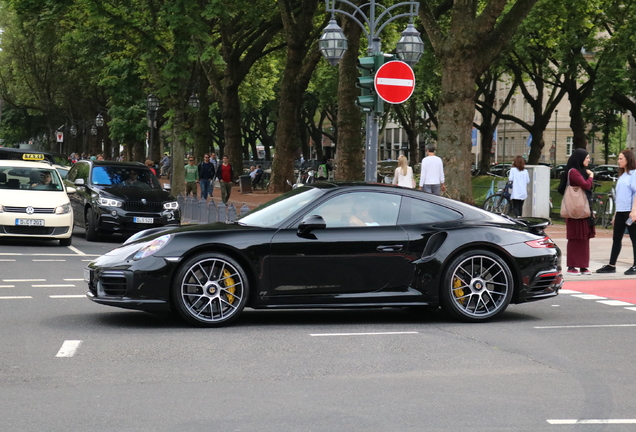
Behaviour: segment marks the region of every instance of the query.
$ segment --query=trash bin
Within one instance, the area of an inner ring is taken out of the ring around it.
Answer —
[[[251,179],[250,175],[241,175],[239,178],[239,183],[241,191],[241,193],[245,194],[248,193],[252,193],[251,180]]]

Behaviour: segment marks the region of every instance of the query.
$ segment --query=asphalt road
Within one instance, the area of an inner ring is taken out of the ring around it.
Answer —
[[[461,324],[441,312],[425,313],[408,310],[245,311],[236,324],[222,329],[198,329],[189,327],[176,318],[99,306],[84,298],[83,268],[89,260],[117,246],[118,242],[86,243],[79,229],[71,248],[47,242],[0,241],[0,431],[442,431],[446,432],[471,431],[634,431],[636,427],[636,401],[634,397],[636,329],[636,284],[633,279],[618,281],[566,281],[565,291],[558,298],[511,307],[498,321],[484,324]]]

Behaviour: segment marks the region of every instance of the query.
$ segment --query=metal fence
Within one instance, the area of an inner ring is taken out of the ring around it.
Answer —
[[[245,204],[242,205],[238,213],[234,205],[230,203],[227,207],[223,202],[215,203],[212,199],[208,202],[202,199],[198,199],[191,197],[185,197],[179,194],[177,201],[181,210],[181,224],[202,224],[218,222],[231,222],[237,219],[238,216],[247,213],[251,209]]]

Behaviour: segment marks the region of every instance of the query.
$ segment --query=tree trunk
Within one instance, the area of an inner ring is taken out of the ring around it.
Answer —
[[[219,160],[221,160],[224,154],[228,156],[229,161],[233,168],[235,176],[241,176],[243,171],[242,152],[241,119],[241,115],[240,100],[237,87],[227,85],[223,87],[223,94],[222,113],[224,129],[224,137],[225,145],[223,149],[223,154],[219,155]],[[225,78],[227,83],[229,78]]]
[[[184,113],[183,109],[179,107],[175,107],[174,112],[172,134],[172,170],[173,170],[171,178],[171,193],[175,198],[179,195],[185,195],[185,179],[184,160],[185,146],[183,140],[183,127],[182,120],[184,117]]]

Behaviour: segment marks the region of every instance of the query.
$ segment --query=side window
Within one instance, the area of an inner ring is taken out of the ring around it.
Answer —
[[[66,180],[71,181],[69,182],[74,182],[78,175],[79,170],[81,163],[77,163],[72,166],[67,175]]]
[[[78,169],[78,173],[76,178],[80,178],[84,179],[85,183],[88,184],[89,166],[87,163],[80,163]]]
[[[403,198],[398,222],[400,225],[421,224],[456,220],[462,218],[462,214],[456,211],[440,205],[424,200],[406,197]]]
[[[401,197],[395,195],[371,192],[354,192],[340,195],[333,198],[308,213],[310,214],[320,215],[325,221],[328,228],[339,227],[372,226],[386,226],[395,225],[398,217]]]

